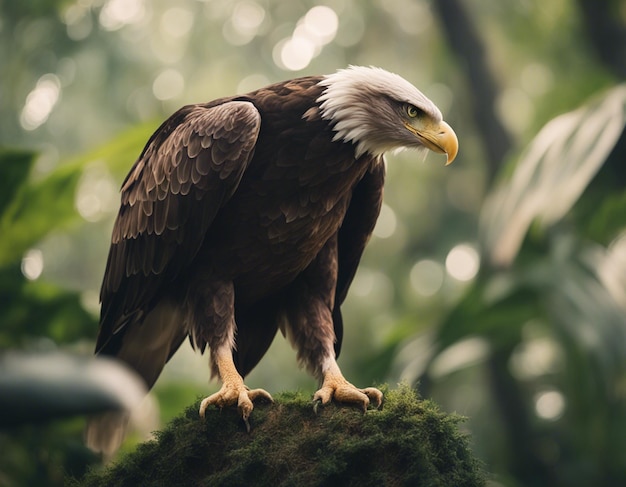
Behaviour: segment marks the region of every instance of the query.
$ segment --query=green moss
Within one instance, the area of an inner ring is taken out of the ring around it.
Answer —
[[[204,422],[198,416],[198,404],[193,405],[156,435],[156,440],[139,445],[135,452],[125,455],[115,464],[104,470],[91,472],[79,481],[73,480],[73,485],[88,486],[228,486],[247,485],[276,487],[341,485],[346,486],[484,486],[484,477],[478,463],[471,455],[466,437],[458,430],[459,416],[443,414],[432,402],[419,399],[414,391],[406,385],[394,390],[385,390],[385,404],[381,411],[368,411],[365,415],[353,408],[330,405],[314,413],[310,399],[301,394],[285,393],[275,398],[275,404],[256,404],[251,419],[252,431],[248,434],[235,409],[210,409]]]

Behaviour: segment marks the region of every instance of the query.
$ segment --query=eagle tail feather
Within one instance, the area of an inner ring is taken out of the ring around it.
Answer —
[[[120,447],[126,435],[128,428],[130,417],[130,413],[125,411],[123,412],[108,412],[92,418],[89,420],[85,429],[85,443],[88,448],[97,453],[101,453],[106,457],[111,457]]]
[[[121,331],[121,345],[115,350],[113,358],[119,359],[140,375],[146,387],[146,392],[153,386],[167,362],[180,346],[187,336],[180,310],[171,302],[164,300],[148,313],[143,321],[130,323]],[[137,408],[107,412],[89,419],[85,432],[85,442],[90,449],[107,457],[111,457],[121,445],[131,422],[133,427],[148,433],[156,428],[158,421],[158,406],[149,396]],[[107,356],[107,349],[100,352]]]

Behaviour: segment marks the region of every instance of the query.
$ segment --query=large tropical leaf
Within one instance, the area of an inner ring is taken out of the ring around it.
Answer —
[[[536,221],[540,228],[549,227],[562,218],[572,207],[604,164],[623,132],[626,124],[626,84],[621,84],[588,104],[572,112],[557,117],[544,126],[534,139],[517,164],[511,177],[498,186],[485,203],[481,217],[481,237],[485,252],[490,263],[499,266],[508,266],[513,262],[532,223]]]
[[[92,161],[102,161],[120,179],[127,172],[154,128],[154,124],[146,124],[134,128],[103,146],[62,165],[43,180],[35,181],[26,181],[24,172],[31,167],[26,164],[32,160],[32,154],[27,155],[16,152],[5,151],[0,154],[0,163],[8,168],[15,167],[19,168],[12,177],[12,182],[16,184],[9,189],[11,198],[0,199],[0,203],[4,202],[5,210],[0,217],[0,267],[20,259],[26,251],[38,242],[53,229],[64,228],[81,220],[75,206],[75,198],[76,190],[84,169]]]

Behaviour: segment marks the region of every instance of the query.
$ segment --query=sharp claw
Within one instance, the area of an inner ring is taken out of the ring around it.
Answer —
[[[273,399],[271,395],[262,389],[249,390],[245,385],[239,388],[223,385],[221,390],[202,400],[199,410],[199,416],[205,419],[206,410],[210,405],[214,405],[220,408],[236,405],[239,410],[248,433],[251,429],[249,421],[249,417],[254,407],[253,402],[258,399],[273,403]]]
[[[365,414],[370,404],[378,410],[382,404],[383,394],[378,389],[371,387],[363,389],[357,388],[345,380],[342,375],[326,377],[322,386],[313,396],[313,408],[316,415],[320,405],[328,404],[333,399],[339,403],[349,404],[359,409]]]
[[[318,410],[319,406],[323,404],[321,399],[318,398],[313,400],[313,410],[316,415],[318,414]]]
[[[206,409],[210,403],[209,398],[206,398],[202,400],[199,410],[199,416],[203,419],[205,418],[206,410]]]

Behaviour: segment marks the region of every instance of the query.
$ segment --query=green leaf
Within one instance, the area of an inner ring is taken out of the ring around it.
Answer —
[[[27,151],[23,151],[4,148],[0,148],[0,215],[2,215],[9,204],[13,199],[21,186],[26,180],[35,159],[35,153]]]
[[[4,236],[0,242],[0,266],[4,266],[21,258],[24,252],[40,240],[53,229],[62,228],[69,223],[78,219],[78,215],[74,207],[74,196],[77,183],[82,173],[81,166],[71,164],[60,168],[43,181],[32,183],[22,187],[0,221],[0,233]]]
[[[547,123],[533,140],[517,165],[511,177],[500,185],[486,201],[481,217],[481,237],[490,262],[499,266],[508,266],[513,262],[532,223],[536,221],[541,229],[552,226],[567,214],[603,165],[622,134],[626,121],[626,84],[620,84],[601,97],[575,111],[560,116]]]
[[[18,263],[0,269],[0,348],[15,347],[23,347],[31,340],[46,337],[57,343],[68,343],[95,336],[97,328],[97,319],[83,308],[78,292],[65,290],[53,284],[39,281],[28,281],[22,274]]]
[[[127,173],[154,129],[154,124],[150,123],[135,127],[99,148],[62,165],[43,180],[24,184],[15,190],[14,195],[0,219],[0,267],[19,260],[26,251],[37,243],[52,230],[63,229],[82,220],[75,207],[75,193],[84,169],[90,162],[101,161],[120,179]]]

